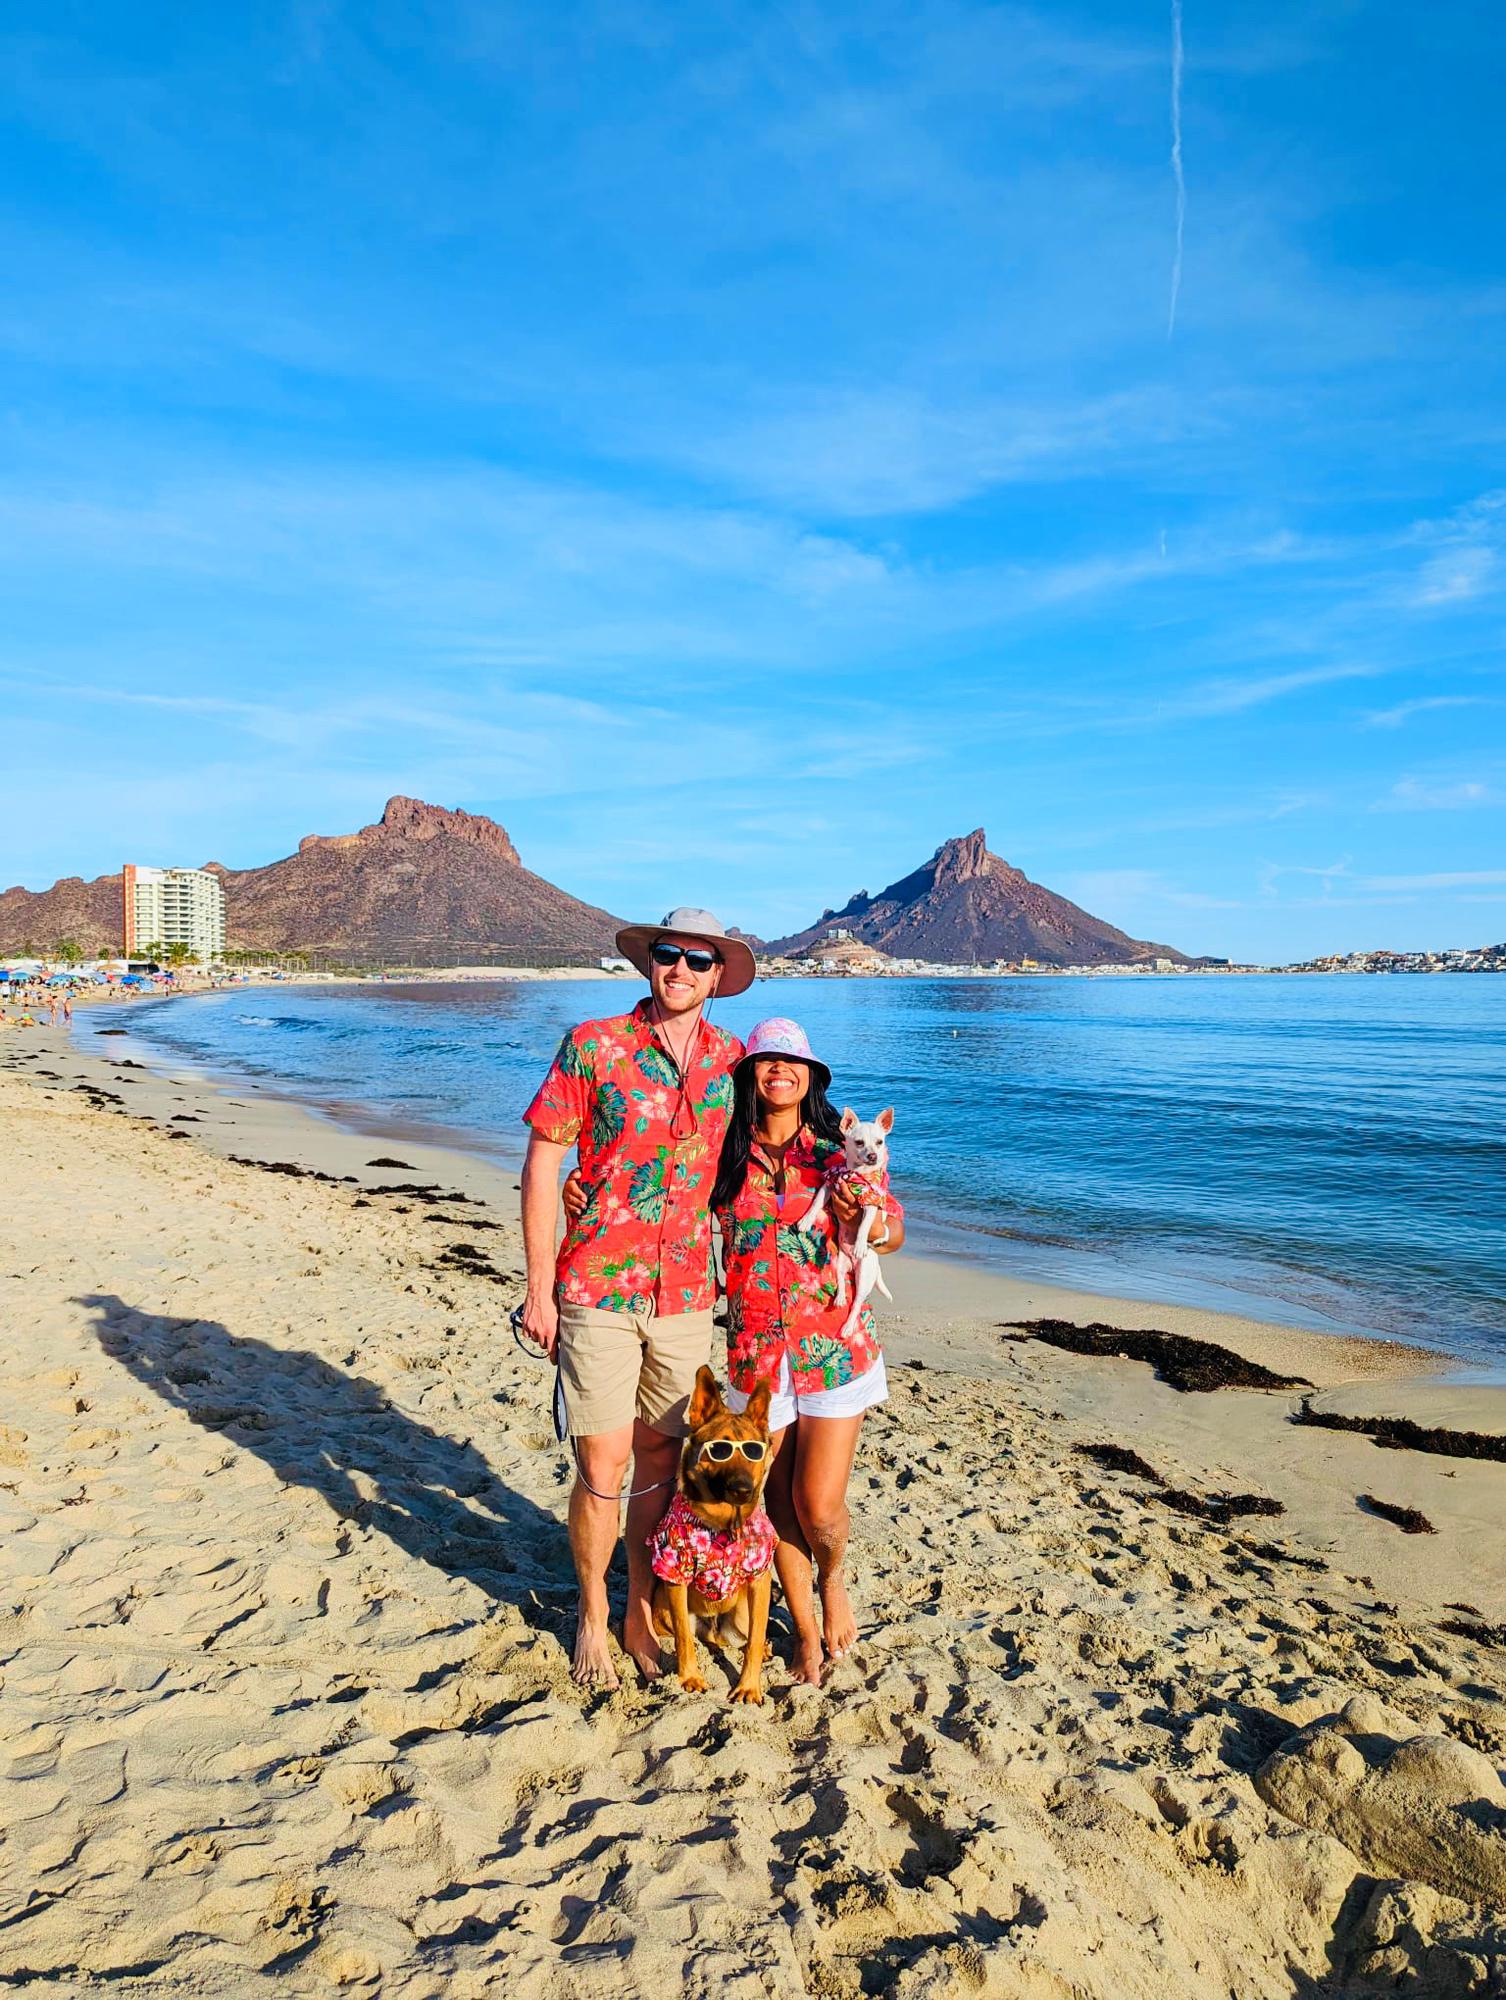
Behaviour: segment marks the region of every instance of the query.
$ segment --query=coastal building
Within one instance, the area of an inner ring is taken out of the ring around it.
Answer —
[[[225,945],[225,897],[222,882],[213,871],[191,868],[159,868],[127,863],[123,869],[123,954],[128,960],[150,947],[180,944],[206,963],[221,956]]]

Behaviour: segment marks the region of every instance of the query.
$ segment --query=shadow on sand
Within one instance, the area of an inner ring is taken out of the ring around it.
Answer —
[[[386,1536],[399,1550],[453,1577],[465,1578],[493,1598],[517,1603],[531,1623],[557,1631],[573,1596],[569,1547],[563,1522],[503,1484],[473,1445],[454,1441],[394,1409],[374,1382],[336,1367],[316,1354],[237,1335],[214,1321],[174,1319],[133,1308],[114,1295],[89,1295],[76,1300],[97,1315],[94,1330],[102,1348],[163,1400],[203,1428],[223,1433],[237,1448],[257,1454],[283,1482],[317,1491],[339,1517]]]

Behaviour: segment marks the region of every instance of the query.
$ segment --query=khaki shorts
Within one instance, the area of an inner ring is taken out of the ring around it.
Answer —
[[[558,1359],[571,1437],[603,1435],[630,1426],[635,1416],[668,1437],[684,1435],[686,1409],[698,1368],[711,1359],[712,1311],[667,1316],[590,1308],[567,1303],[559,1307]]]

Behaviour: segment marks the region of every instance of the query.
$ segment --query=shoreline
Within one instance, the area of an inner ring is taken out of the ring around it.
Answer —
[[[781,1613],[762,1708],[729,1708],[731,1669],[708,1653],[709,1692],[687,1696],[672,1678],[591,1695],[570,1683],[569,1467],[548,1426],[548,1374],[505,1331],[521,1273],[515,1175],[474,1156],[410,1142],[391,1148],[263,1091],[227,1092],[41,1031],[0,1043],[8,1180],[0,1437],[0,1791],[8,1853],[0,1982],[122,1987],[215,2000],[273,1977],[280,1992],[617,2000],[626,1992],[893,1992],[903,2000],[1072,1995],[1078,2000],[1289,2000],[1293,1991],[1407,1990],[1486,2000],[1506,1962],[1506,1875],[1494,1823],[1506,1761],[1506,1464],[1385,1449],[1354,1433],[1293,1425],[1298,1404],[1506,1433],[1506,1392],[1449,1387],[1403,1350],[1121,1302],[1110,1318],[1210,1337],[1316,1386],[1178,1393],[1140,1361],[1090,1358],[1017,1337],[1003,1322],[1073,1307],[1071,1296],[902,1253],[882,1326],[891,1397],[865,1420],[851,1487],[857,1646],[818,1690],[788,1680]],[[1137,1454],[1164,1484],[1087,1457],[1102,1446]],[[1363,1497],[1423,1513],[1435,1532],[1407,1534]],[[1225,1494],[1259,1513],[1206,1513]]]
[[[1228,1321],[1278,1334],[1309,1334],[1320,1339],[1366,1343],[1416,1356],[1414,1372],[1469,1379],[1482,1385],[1506,1387],[1506,1359],[1404,1338],[1365,1325],[1358,1309],[1348,1318],[1263,1293],[1241,1283],[1237,1270],[1226,1281],[1205,1272],[1173,1277],[1138,1266],[1119,1266],[1106,1252],[1068,1243],[1034,1246],[1029,1239],[948,1223],[922,1213],[911,1218],[911,1252],[955,1274],[974,1271],[1037,1294],[1098,1303],[1111,1310],[1132,1313],[1136,1325],[1152,1324],[1146,1314],[1159,1314],[1172,1326],[1189,1318]],[[302,1110],[375,1142],[422,1147],[482,1161],[516,1180],[524,1146],[427,1119],[384,1113],[354,1100],[322,1096],[272,1074],[260,1078],[231,1067],[177,1062],[143,1035],[138,1053],[158,1074],[192,1067],[209,1087],[225,1093],[246,1090]],[[540,972],[530,969],[501,975],[484,970],[479,977],[570,979],[579,975],[568,969]],[[80,1038],[98,1030],[76,1020],[72,1032],[81,1055],[86,1053]],[[116,1026],[127,1029],[134,1002],[121,1002]],[[311,983],[359,988],[371,981],[322,979]],[[609,981],[621,975],[600,971],[592,976]]]

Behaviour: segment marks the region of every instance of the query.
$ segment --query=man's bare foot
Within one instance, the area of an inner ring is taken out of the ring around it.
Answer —
[[[844,1579],[839,1571],[820,1579],[825,1650],[833,1661],[840,1659],[855,1646],[858,1634],[855,1617],[848,1597]]]
[[[791,1673],[794,1680],[820,1687],[825,1665],[822,1643],[819,1636],[813,1633],[807,1638],[797,1637],[791,1663]]]
[[[629,1610],[624,1621],[623,1648],[646,1681],[653,1681],[660,1677],[662,1664],[660,1643],[647,1617]]]
[[[614,1690],[620,1685],[611,1660],[606,1629],[589,1624],[582,1618],[578,1623],[571,1678],[579,1685]]]

